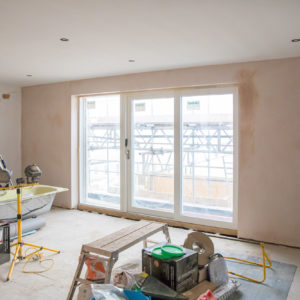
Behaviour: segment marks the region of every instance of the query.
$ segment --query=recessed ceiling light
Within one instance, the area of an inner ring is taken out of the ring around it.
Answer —
[[[291,42],[300,42],[300,38],[295,38],[297,39],[292,39]]]
[[[60,39],[60,41],[67,42],[69,41],[69,39],[64,37]]]
[[[130,59],[129,58],[128,62],[132,63],[136,61],[134,59]]]
[[[32,74],[26,74],[27,77],[32,77]]]

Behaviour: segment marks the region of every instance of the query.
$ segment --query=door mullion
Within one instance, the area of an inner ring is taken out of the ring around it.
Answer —
[[[121,183],[120,192],[120,210],[126,212],[127,210],[127,185],[128,176],[126,176],[128,167],[125,152],[126,151],[124,142],[127,137],[127,128],[126,124],[127,120],[127,99],[126,95],[122,94],[121,93],[120,100],[120,134],[120,185]]]
[[[132,187],[134,178],[133,175],[132,148],[132,139],[133,141],[132,134],[132,107],[131,109],[132,103],[132,96],[130,95],[126,95],[126,122],[125,126],[126,128],[126,132],[127,146],[124,153],[124,159],[126,163],[126,211],[130,211],[132,200],[133,195],[132,192]],[[127,149],[131,155],[127,156],[126,154]]]
[[[182,190],[181,185],[182,187],[181,176],[182,169],[181,158],[181,134],[182,130],[181,121],[181,104],[179,92],[175,92],[174,103],[174,213],[175,219],[179,218],[181,214],[181,201],[182,197],[181,196]]]
[[[79,108],[80,112],[79,116],[80,132],[80,138],[79,136],[80,142],[80,173],[79,171],[80,177],[80,203],[85,203],[87,198],[87,191],[86,187],[87,183],[86,160],[87,151],[86,132],[86,115],[85,106],[86,102],[85,98],[79,98]]]

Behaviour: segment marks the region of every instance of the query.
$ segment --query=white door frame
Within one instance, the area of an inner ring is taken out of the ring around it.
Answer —
[[[176,123],[180,123],[180,134],[178,129],[176,133],[181,136],[178,136],[177,139],[180,144],[177,148],[180,148],[180,154],[176,161],[178,169],[179,169],[180,187],[177,186],[178,192],[176,193],[180,195],[180,200],[177,200],[179,208],[176,215],[176,219],[185,222],[200,224],[209,226],[213,226],[226,228],[231,229],[237,229],[238,215],[238,88],[235,86],[230,86],[228,87],[197,88],[189,89],[181,89],[176,91],[177,109],[180,112],[175,116],[177,116]],[[182,153],[181,148],[182,128],[181,103],[180,98],[183,96],[190,96],[209,95],[209,94],[213,95],[232,94],[233,96],[233,196],[233,211],[232,222],[228,222],[222,221],[212,220],[204,218],[194,218],[189,216],[185,216],[181,214],[182,191],[181,175],[182,169]]]
[[[128,188],[127,195],[127,211],[133,213],[155,216],[172,219],[174,219],[174,212],[164,212],[156,210],[147,209],[141,208],[136,207],[132,205],[132,202],[134,194],[134,173],[133,175],[134,168],[134,164],[132,148],[134,140],[132,139],[134,126],[133,125],[133,120],[132,109],[134,100],[152,99],[169,98],[174,98],[174,92],[171,90],[166,90],[162,91],[154,91],[137,93],[127,94],[127,115],[128,116],[127,127],[128,149],[130,153],[130,159],[127,159],[127,190]]]
[[[233,229],[237,228],[238,198],[238,88],[234,86],[226,87],[196,88],[190,88],[129,93],[120,94],[120,131],[120,211],[160,217],[175,220],[197,224]],[[233,192],[233,213],[232,222],[219,221],[202,218],[195,218],[181,214],[182,188],[182,176],[182,153],[181,149],[182,145],[182,122],[181,97],[185,96],[217,94],[229,94],[233,94]],[[172,213],[146,209],[137,208],[132,206],[133,186],[134,179],[132,175],[133,168],[132,149],[132,106],[133,100],[140,99],[144,99],[165,98],[170,97],[174,98],[174,212]],[[80,149],[80,181],[81,185],[86,180],[84,163],[86,155],[83,142],[85,138],[82,128],[83,111],[82,110],[82,101],[79,100],[81,124],[79,132],[81,144]],[[81,186],[81,203],[85,203],[84,200],[86,192],[86,188]],[[130,159],[127,159],[127,151],[129,150]],[[127,147],[124,145],[127,138]]]

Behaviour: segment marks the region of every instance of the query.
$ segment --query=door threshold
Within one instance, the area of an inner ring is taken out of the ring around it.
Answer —
[[[77,209],[91,212],[91,211],[111,216],[130,219],[135,220],[147,220],[160,222],[167,223],[169,226],[195,230],[218,234],[221,234],[230,236],[237,237],[237,230],[212,226],[197,224],[186,222],[159,217],[150,216],[134,213],[122,212],[117,210],[101,208],[93,205],[83,204],[79,204]]]

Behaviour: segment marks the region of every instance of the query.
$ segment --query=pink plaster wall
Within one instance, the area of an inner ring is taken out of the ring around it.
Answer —
[[[241,237],[296,246],[300,246],[300,134],[300,57],[290,59],[201,67],[107,77],[22,88],[22,160],[23,166],[33,161],[39,163],[44,172],[43,183],[77,189],[76,182],[71,179],[71,154],[71,95],[107,92],[119,92],[149,89],[227,84],[239,84],[239,156],[238,233]],[[70,192],[58,196],[55,204],[65,207],[76,206]]]
[[[1,134],[0,139],[0,154],[2,154],[8,168],[13,171],[13,181],[17,178],[22,176],[21,163],[21,89],[13,87],[6,84],[0,84],[0,130]],[[2,93],[10,93],[10,100],[2,100]]]

